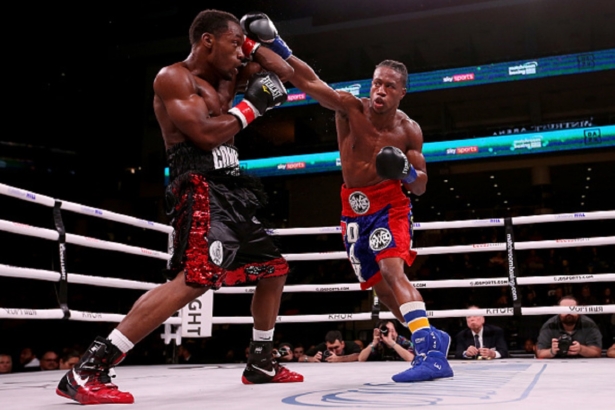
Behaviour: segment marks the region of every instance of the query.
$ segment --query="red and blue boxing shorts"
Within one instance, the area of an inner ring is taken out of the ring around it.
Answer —
[[[187,284],[217,289],[224,285],[229,286],[257,281],[261,279],[286,275],[289,269],[288,264],[264,228],[255,216],[256,211],[261,205],[251,186],[241,181],[248,181],[243,177],[209,178],[198,173],[188,172],[179,176],[167,187],[166,198],[174,229],[173,244],[173,254],[165,274],[170,281],[183,269]]]
[[[396,180],[386,180],[376,185],[356,188],[347,188],[344,184],[341,191],[342,207],[341,226],[344,242],[349,259],[363,289],[368,289],[380,281],[381,275],[378,262],[385,258],[401,258],[410,266],[416,257],[416,252],[410,249],[412,240],[412,216],[410,200],[402,191],[400,182]]]

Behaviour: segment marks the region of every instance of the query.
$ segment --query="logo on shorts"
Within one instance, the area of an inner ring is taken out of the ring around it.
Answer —
[[[209,254],[211,262],[219,266],[220,266],[223,260],[223,247],[221,242],[219,241],[215,241],[210,244],[209,249]]]
[[[389,230],[382,228],[378,228],[370,234],[369,240],[370,248],[375,251],[379,251],[386,248],[390,244],[392,240],[392,236]]]
[[[367,196],[361,192],[357,191],[352,193],[349,197],[349,203],[353,211],[358,214],[365,214],[369,210],[370,206],[370,202]]]

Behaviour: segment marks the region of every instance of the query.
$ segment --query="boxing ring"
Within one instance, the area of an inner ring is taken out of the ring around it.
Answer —
[[[615,376],[615,360],[603,358],[567,360],[507,359],[492,361],[450,361],[455,373],[455,378],[411,385],[392,383],[390,376],[407,368],[409,364],[400,362],[323,364],[293,363],[287,365],[305,376],[305,383],[245,386],[239,381],[243,365],[196,365],[120,366],[117,370],[120,389],[132,391],[137,402],[130,408],[187,409],[208,406],[212,408],[241,409],[254,405],[275,408],[311,407],[334,408],[406,408],[410,406],[446,406],[458,408],[474,408],[485,405],[502,409],[525,407],[530,409],[553,405],[590,405],[595,409],[611,408],[612,396],[609,380]],[[160,284],[107,277],[97,277],[69,272],[65,254],[66,243],[168,261],[171,249],[161,251],[97,239],[65,232],[62,212],[73,212],[151,230],[171,238],[172,228],[166,225],[58,199],[0,184],[0,194],[51,208],[55,229],[46,229],[0,219],[0,231],[57,241],[60,262],[58,271],[36,269],[0,264],[0,276],[58,283],[58,309],[7,308],[0,306],[0,319],[58,320],[101,322],[120,322],[125,315],[74,310],[69,307],[67,297],[69,285],[76,284],[147,291]],[[415,230],[499,227],[505,230],[506,242],[414,248],[419,255],[501,251],[506,253],[507,277],[420,281],[411,282],[418,289],[498,287],[509,286],[512,307],[471,310],[473,315],[518,317],[572,312],[582,314],[614,314],[615,305],[521,307],[519,286],[558,283],[615,282],[615,273],[519,277],[515,252],[523,250],[615,245],[615,236],[533,241],[514,241],[513,226],[557,222],[578,223],[583,221],[615,219],[615,211],[592,212],[441,222],[414,223]],[[254,286],[227,287],[208,293],[190,303],[165,322],[162,337],[167,344],[174,340],[178,345],[183,337],[208,337],[216,324],[251,324],[252,317],[213,316],[213,306],[216,295],[248,294],[254,292]],[[54,390],[64,371],[0,375],[0,408],[5,409],[65,408],[74,404],[55,395]],[[391,312],[380,312],[375,298],[370,312],[278,316],[277,323],[296,323],[368,321],[380,318],[393,319]],[[321,285],[286,285],[283,292],[363,292],[357,282]],[[289,262],[348,259],[345,251],[284,254]],[[340,227],[273,229],[269,234],[278,236],[340,234]],[[429,319],[467,317],[468,309],[428,310]]]

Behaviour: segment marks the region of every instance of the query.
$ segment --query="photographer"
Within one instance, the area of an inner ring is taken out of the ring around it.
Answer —
[[[412,361],[415,357],[411,342],[397,333],[394,322],[389,320],[380,320],[373,331],[373,342],[360,352],[358,359],[360,361]]]
[[[295,362],[297,361],[294,356],[293,351],[293,345],[290,343],[284,342],[286,343],[281,343],[278,347],[273,349],[273,353],[275,358],[280,362]]]
[[[352,341],[344,341],[340,331],[334,330],[327,333],[325,337],[325,342],[318,345],[308,350],[306,354],[300,358],[300,362],[327,362],[331,363],[340,362],[350,362],[357,361],[361,349],[357,344]]]
[[[537,344],[537,358],[543,358],[568,357],[566,358],[579,357],[589,358],[601,356],[602,340],[602,336],[598,327],[594,321],[588,317],[584,315],[569,313],[565,313],[554,316],[544,323],[540,331]],[[565,296],[559,301],[559,306],[566,306],[570,307],[577,306],[577,302],[575,298],[571,296]]]

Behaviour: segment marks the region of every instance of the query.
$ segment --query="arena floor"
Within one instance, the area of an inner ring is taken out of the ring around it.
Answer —
[[[397,384],[390,380],[391,375],[407,368],[405,363],[388,362],[324,364],[299,363],[288,366],[306,376],[304,383],[258,385],[247,386],[240,383],[243,365],[201,365],[119,366],[115,381],[121,388],[134,394],[135,402],[129,409],[167,409],[171,410],[208,409],[298,409],[307,407],[337,409],[404,409],[422,407],[439,407],[455,409],[521,409],[526,410],[556,408],[614,409],[613,381],[615,377],[615,359],[559,360],[511,359],[492,361],[451,361],[456,376],[450,379],[412,384]],[[43,372],[0,375],[0,410],[44,409],[74,409],[77,404],[55,395],[55,388],[64,371]],[[119,405],[104,405],[105,408],[117,408]]]

